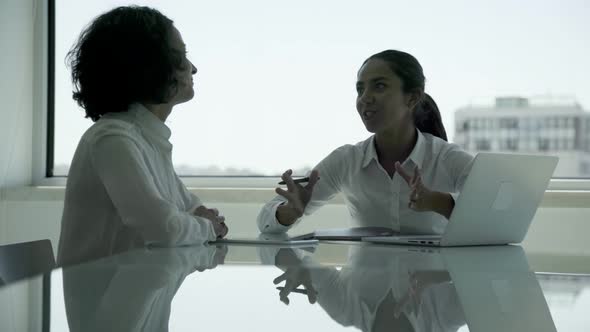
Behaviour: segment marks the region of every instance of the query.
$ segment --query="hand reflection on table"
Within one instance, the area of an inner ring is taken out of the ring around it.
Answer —
[[[289,298],[294,292],[306,294],[310,303],[318,302],[331,318],[344,326],[354,326],[363,331],[456,331],[465,324],[465,319],[455,290],[448,274],[438,256],[404,250],[395,253],[389,248],[366,246],[359,246],[353,248],[347,263],[340,269],[319,264],[299,249],[280,249],[275,255],[275,263],[284,273],[274,280],[275,284],[285,281],[285,287],[280,287],[279,298],[284,304],[289,304]],[[304,291],[296,287],[303,285]]]
[[[317,297],[317,292],[313,286],[309,269],[304,266],[295,252],[294,249],[287,249],[283,248],[278,251],[276,258],[276,265],[284,271],[284,273],[272,281],[275,285],[279,284],[283,281],[285,281],[284,287],[278,287],[280,300],[287,305],[290,303],[288,296],[292,292],[298,292],[307,295],[310,304],[316,303]],[[297,288],[301,285],[305,288],[304,292]]]
[[[214,268],[219,264],[223,264],[227,250],[226,246],[195,246],[189,247],[158,249],[145,249],[129,252],[90,263],[63,269],[63,282],[67,319],[71,331],[167,331],[172,299],[187,275],[197,271],[201,272]]]

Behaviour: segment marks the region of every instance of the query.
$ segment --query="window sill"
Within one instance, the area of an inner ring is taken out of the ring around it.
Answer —
[[[274,187],[194,187],[189,185],[189,190],[201,198],[204,202],[217,203],[239,203],[262,204],[275,197]],[[0,195],[1,199],[5,201],[64,201],[65,189],[64,185],[46,185],[44,186],[33,186],[9,188],[2,189]],[[590,208],[590,190],[547,190],[539,207],[546,208]],[[329,204],[345,204],[341,195],[337,195]]]
[[[279,177],[243,177],[239,176],[233,177],[202,177],[193,176],[189,177],[180,177],[187,187],[209,189],[209,188],[222,189],[264,189],[275,188],[281,180]],[[559,178],[551,180],[548,186],[548,191],[590,191],[590,179],[574,179]],[[35,185],[40,186],[66,186],[67,177],[53,177],[40,179]]]

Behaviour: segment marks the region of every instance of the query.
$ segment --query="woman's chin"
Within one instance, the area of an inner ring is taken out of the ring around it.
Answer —
[[[191,100],[195,97],[195,93],[194,89],[191,88],[189,94],[188,92],[187,99],[188,97],[187,101]]]
[[[181,94],[182,95],[177,95],[175,104],[181,104],[189,101],[193,99],[195,95],[195,91],[192,89],[189,90],[191,91],[187,91]]]
[[[370,124],[366,123],[364,123],[366,130],[371,133],[376,133],[377,129],[376,127]]]

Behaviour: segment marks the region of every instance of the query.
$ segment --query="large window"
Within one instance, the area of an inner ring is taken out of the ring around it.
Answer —
[[[584,177],[581,171],[587,169],[590,134],[578,134],[580,149],[571,151],[570,146],[556,146],[559,133],[527,137],[531,144],[519,141],[522,115],[517,108],[530,106],[525,98],[548,92],[570,96],[574,103],[590,108],[590,92],[587,88],[587,75],[590,71],[590,48],[586,42],[590,9],[583,1],[514,1],[510,0],[476,1],[376,1],[304,0],[292,2],[274,0],[230,1],[89,1],[55,0],[55,114],[54,175],[65,175],[80,136],[91,124],[71,98],[72,88],[64,57],[85,25],[99,14],[116,6],[133,3],[155,7],[174,20],[188,48],[189,56],[199,71],[195,78],[196,98],[175,108],[167,123],[172,130],[173,160],[180,175],[276,175],[291,167],[301,173],[313,166],[337,146],[358,142],[369,136],[355,110],[355,75],[363,61],[373,53],[392,48],[410,52],[422,63],[427,79],[427,90],[438,103],[449,138],[454,141],[475,142],[471,147],[492,150],[503,145],[511,152],[534,146],[538,153],[555,153],[557,149],[568,149],[568,161],[580,163],[580,167],[566,167],[580,172],[558,176]],[[543,130],[562,130],[569,118],[588,122],[582,113],[560,116],[561,109],[541,106],[543,115],[527,122],[552,121]],[[479,111],[475,99],[518,96],[513,104],[510,99],[500,99],[499,109],[488,109],[498,117]],[[473,117],[456,118],[455,110],[473,107]],[[485,138],[472,131],[480,128],[486,131]],[[455,134],[455,120],[462,131]]]

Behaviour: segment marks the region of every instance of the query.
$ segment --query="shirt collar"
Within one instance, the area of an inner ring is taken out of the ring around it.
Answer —
[[[365,149],[363,161],[361,166],[363,166],[360,168],[364,168],[368,166],[372,160],[374,160],[378,162],[378,158],[375,146],[375,135],[372,135],[367,141]]]
[[[416,128],[417,136],[417,140],[415,145],[408,159],[412,160],[416,166],[420,169],[422,169],[426,146],[425,145],[425,139],[423,134],[417,129]]]
[[[141,128],[146,130],[146,132],[157,138],[163,139],[168,141],[171,136],[171,130],[166,126],[164,122],[160,120],[157,116],[150,111],[143,105],[139,103],[134,103],[130,105],[129,110],[135,117],[137,121]]]
[[[422,133],[416,128],[417,136],[417,140],[415,145],[413,149],[408,158],[410,160],[420,169],[422,169],[425,151],[425,139]],[[367,145],[365,148],[365,153],[364,158],[362,164],[362,168],[367,167],[372,160],[378,161],[378,156],[376,151],[375,142],[375,134],[368,141]]]

